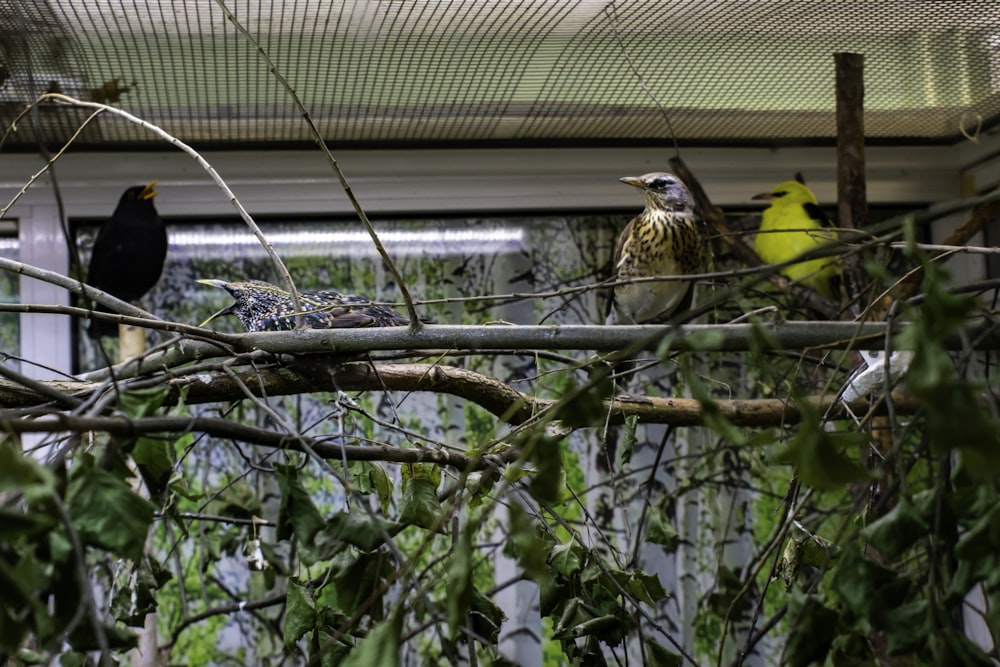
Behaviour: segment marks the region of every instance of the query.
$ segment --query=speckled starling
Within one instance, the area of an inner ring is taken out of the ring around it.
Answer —
[[[367,297],[340,293],[332,290],[299,291],[301,311],[296,312],[291,293],[269,283],[255,280],[232,282],[217,280],[199,280],[200,283],[224,289],[234,297],[234,303],[208,320],[221,315],[236,314],[247,332],[290,330],[295,328],[297,314],[301,314],[307,327],[320,329],[401,326],[409,324],[409,320],[389,307],[374,304]]]
[[[153,204],[153,198],[157,195],[155,179],[145,186],[130,187],[122,195],[111,217],[100,229],[94,243],[86,280],[87,284],[106,292],[124,301],[136,301],[146,294],[158,281],[162,273],[168,245],[166,229]],[[117,324],[92,318],[87,333],[92,338],[117,335]],[[98,307],[99,311],[108,312],[106,308]]]
[[[624,177],[620,181],[641,189],[646,208],[628,224],[618,239],[613,262],[616,281],[663,276],[674,276],[697,273],[701,268],[703,243],[694,211],[693,199],[682,181],[671,173],[653,172],[640,177]],[[662,322],[676,311],[690,307],[692,293],[690,281],[649,281],[615,286],[612,299],[613,306],[607,320],[607,324],[636,324]]]

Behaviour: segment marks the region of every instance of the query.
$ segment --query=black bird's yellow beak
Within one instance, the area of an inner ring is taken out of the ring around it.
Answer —
[[[762,200],[769,201],[773,200],[774,196],[772,192],[766,192],[755,195],[750,199],[754,200]]]
[[[155,188],[157,181],[153,180],[147,184],[140,193],[138,198],[141,200],[146,200],[151,199],[158,194],[155,190]]]
[[[640,178],[628,176],[618,179],[622,182],[635,187],[642,188],[646,187],[644,182]]]

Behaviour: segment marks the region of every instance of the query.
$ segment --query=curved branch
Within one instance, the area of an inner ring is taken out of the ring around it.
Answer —
[[[537,398],[520,392],[499,380],[461,368],[415,364],[323,363],[311,358],[308,369],[305,365],[234,371],[232,377],[217,371],[165,380],[171,391],[166,404],[177,404],[182,393],[187,405],[242,399],[246,395],[241,383],[258,395],[272,396],[331,391],[380,391],[433,392],[453,395],[479,405],[505,423],[517,426],[558,403],[554,400]],[[636,416],[640,422],[688,426],[704,425],[706,413],[718,414],[738,426],[766,427],[798,424],[802,415],[797,404],[785,398],[735,400],[718,400],[708,406],[695,399],[667,397],[622,397],[603,402],[612,423],[622,423],[627,416]],[[296,437],[235,424],[219,419],[166,417],[132,421],[117,417],[88,420],[72,416],[13,423],[17,420],[0,420],[0,429],[23,431],[98,430],[129,435],[131,428],[140,428],[142,432],[196,430],[271,446],[288,446]],[[22,386],[0,382],[0,407],[28,407],[42,404],[48,398]],[[82,397],[103,387],[99,383],[52,381],[47,384],[71,396]],[[832,409],[832,416],[840,415],[834,395],[808,398],[823,412]],[[903,413],[916,411],[918,405],[910,396],[894,395],[894,409]],[[325,457],[332,452],[339,456],[341,449],[309,439],[307,443]],[[468,465],[469,459],[450,454],[442,463],[459,466]],[[869,401],[863,400],[850,404],[855,413],[869,411]],[[410,454],[384,460],[408,460],[417,454]]]

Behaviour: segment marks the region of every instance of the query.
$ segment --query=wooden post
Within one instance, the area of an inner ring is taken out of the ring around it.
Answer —
[[[145,329],[131,325],[119,324],[118,328],[119,336],[119,347],[118,362],[122,363],[136,357],[142,355],[145,351]]]
[[[848,228],[860,229],[865,227],[867,220],[867,199],[865,173],[864,129],[863,107],[864,95],[864,82],[863,75],[864,55],[848,53],[835,53],[837,153],[838,226]]]
[[[159,667],[164,664],[159,650],[156,612],[146,614],[143,630],[138,631],[138,646],[127,654],[129,664],[141,667]],[[121,363],[142,355],[145,351],[145,328],[120,323],[118,329],[119,350],[118,359]],[[140,475],[133,460],[129,456],[128,465],[135,476],[132,481],[132,488],[136,494],[144,497]],[[146,541],[146,552],[152,550],[152,530],[151,528]],[[131,567],[139,567],[138,563]]]
[[[865,167],[863,102],[864,98],[864,55],[847,53],[835,53],[836,113],[837,145],[837,223],[840,228],[863,229],[867,223],[867,199]],[[861,262],[861,255],[856,254],[843,258],[843,279],[844,289],[856,313],[866,306],[863,295],[867,281]],[[873,317],[878,320],[882,319],[883,314]]]

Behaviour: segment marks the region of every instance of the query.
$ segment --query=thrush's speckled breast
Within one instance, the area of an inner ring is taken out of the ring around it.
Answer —
[[[619,237],[614,257],[615,282],[658,276],[676,276],[699,273],[702,267],[703,241],[695,214],[693,200],[685,185],[675,175],[664,172],[653,172],[640,177],[624,177],[622,182],[641,189],[645,203],[645,209],[629,223]],[[613,310],[608,317],[608,324],[639,324],[663,321],[675,312],[689,307],[691,302],[691,281],[651,281],[618,285],[613,290]]]
[[[332,290],[299,291],[300,310],[296,311],[292,297],[289,292],[269,283],[255,280],[232,282],[217,280],[201,280],[197,282],[225,289],[234,299],[233,304],[212,316],[209,321],[220,315],[233,314],[237,316],[247,332],[290,330],[295,328],[296,315],[301,314],[307,327],[320,329],[401,326],[409,324],[409,320],[389,307],[374,304],[367,297],[342,293]]]

